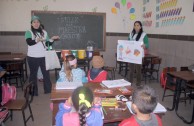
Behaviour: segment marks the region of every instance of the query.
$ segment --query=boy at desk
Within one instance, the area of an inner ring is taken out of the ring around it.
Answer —
[[[133,115],[129,118],[122,121],[119,125],[120,126],[130,126],[128,125],[135,126],[162,126],[162,122],[160,118],[156,115],[152,113],[157,105],[157,96],[155,90],[147,86],[140,86],[133,92],[132,97],[132,104],[131,109],[134,111],[135,115]]]

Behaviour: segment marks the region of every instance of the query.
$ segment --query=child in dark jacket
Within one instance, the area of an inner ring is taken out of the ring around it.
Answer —
[[[127,119],[123,120],[119,125],[120,126],[162,126],[162,122],[160,118],[156,115],[152,113],[154,110],[157,104],[157,97],[155,92],[154,89],[151,88],[147,86],[140,86],[133,92],[132,97],[132,109],[136,114]]]
[[[102,57],[100,56],[93,56],[92,60],[92,64],[93,68],[92,69],[88,71],[88,82],[102,82],[102,81],[107,79],[107,71],[106,71],[102,69],[104,66],[104,61]]]

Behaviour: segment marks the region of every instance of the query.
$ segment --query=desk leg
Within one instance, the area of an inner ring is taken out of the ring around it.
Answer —
[[[188,124],[192,124],[194,121],[194,103],[193,105],[193,109],[191,121],[187,121],[186,119],[181,116],[176,112],[177,116],[182,120],[183,120],[184,123]]]
[[[184,122],[187,124],[192,124],[194,121],[194,103],[193,105],[193,109],[191,121],[187,121],[184,117],[180,116],[177,111],[178,111],[179,102],[181,93],[181,88],[182,80],[179,80],[179,82],[177,86],[177,90],[178,88],[177,92],[177,96],[176,100],[177,98],[175,108],[176,114],[182,121],[183,119],[183,123]]]
[[[167,108],[168,111],[173,111],[174,110],[176,106],[177,96],[179,88],[179,84],[182,83],[178,80],[176,80],[176,87],[174,93],[173,99],[173,103],[172,108]],[[180,95],[180,94],[179,93],[179,95]]]
[[[56,114],[58,111],[58,104],[60,103],[53,102],[53,106],[52,117],[52,125],[54,126],[55,124],[55,118]]]
[[[181,92],[181,88],[182,80],[181,79],[177,79],[177,83],[178,82],[176,86],[177,88],[176,87],[177,91],[176,89],[177,94],[176,95],[175,108],[176,114],[178,110],[179,103]]]

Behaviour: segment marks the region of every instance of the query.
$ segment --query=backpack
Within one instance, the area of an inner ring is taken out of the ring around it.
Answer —
[[[167,80],[167,72],[172,72],[176,71],[176,68],[174,67],[165,67],[167,68],[163,68],[163,70],[160,76],[160,83],[163,88],[166,86]],[[174,78],[170,79],[174,82],[176,82],[176,79]]]
[[[0,107],[0,120],[2,120],[3,121],[6,117],[8,114],[8,109],[6,107],[2,107],[1,109]]]
[[[2,100],[1,105],[3,105],[7,103],[8,101],[16,99],[16,87],[15,86],[11,86],[7,83],[3,83],[2,86]]]

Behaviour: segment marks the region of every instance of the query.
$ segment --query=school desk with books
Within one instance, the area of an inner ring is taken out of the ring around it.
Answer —
[[[53,102],[52,120],[52,124],[55,125],[55,118],[56,114],[58,111],[58,104],[65,101],[67,99],[72,95],[73,89],[58,89],[57,84],[53,84],[50,98],[51,102]],[[94,90],[94,94],[96,97],[115,98],[116,95],[120,95],[123,93],[117,88],[110,88],[110,89],[101,85],[100,83],[87,83],[82,86],[84,86],[89,87],[93,92]],[[127,109],[124,111],[123,111],[120,109],[113,109],[116,107],[105,106],[103,107],[107,114],[103,113],[104,115],[104,123],[114,122],[121,121],[124,119],[128,118],[131,115],[128,109]],[[126,86],[126,88],[130,91],[128,92],[129,93],[123,94],[124,95],[128,98],[128,96],[130,96],[132,92],[132,87],[130,86]],[[101,90],[100,93],[95,92],[95,90]],[[111,92],[113,93],[110,93]]]

